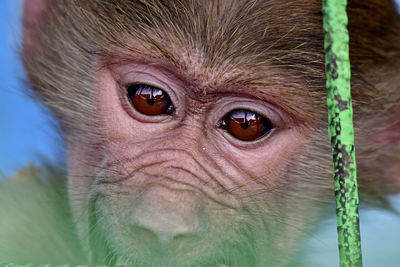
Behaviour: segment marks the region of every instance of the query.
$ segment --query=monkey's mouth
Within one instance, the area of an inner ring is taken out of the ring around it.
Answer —
[[[168,267],[175,267],[180,266],[178,262],[178,264],[170,264],[162,263],[152,264],[140,262],[136,260],[128,259],[126,259],[111,252],[109,252],[105,264],[108,266],[122,266],[143,267],[157,267],[161,266]],[[211,261],[212,263],[197,263],[189,265],[185,264],[184,266],[209,267],[230,267],[234,266],[226,260],[217,260],[215,261]]]
[[[144,263],[139,261],[135,259],[129,259],[123,256],[113,253],[111,249],[108,248],[107,256],[105,262],[106,266],[121,266],[144,267],[157,267],[161,266],[168,267],[176,267],[181,265],[178,263],[171,264],[165,263]],[[198,262],[191,264],[185,264],[181,266],[211,267],[231,267],[235,266],[228,260],[223,259],[221,260],[208,260],[203,263],[202,262]]]
[[[154,251],[151,253],[155,257],[144,258],[130,253],[134,251],[128,252],[119,252],[120,249],[115,248],[112,241],[98,228],[99,224],[99,221],[97,217],[98,213],[94,209],[94,204],[98,198],[95,198],[90,201],[92,209],[90,215],[89,220],[90,230],[91,228],[90,238],[91,264],[97,265],[118,266],[147,267],[156,267],[160,266],[171,267],[185,266],[208,267],[230,267],[237,266],[228,259],[216,258],[213,259],[211,255],[203,257],[200,255],[194,259],[190,260],[186,259],[182,259],[182,262],[179,262],[179,257],[177,260],[175,253],[171,255],[166,254],[163,258]],[[173,258],[175,260],[171,260],[169,257]]]

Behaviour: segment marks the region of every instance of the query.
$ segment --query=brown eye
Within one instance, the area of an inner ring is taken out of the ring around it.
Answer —
[[[153,116],[165,114],[170,115],[174,112],[174,108],[170,99],[168,95],[162,90],[152,86],[141,84],[130,85],[127,89],[128,93],[128,97],[136,110],[141,113],[146,115]]]
[[[227,130],[227,132],[237,139],[244,141],[252,141],[257,139],[263,136],[271,130],[273,129],[273,125],[269,120],[258,114],[248,110],[241,110],[235,110],[226,115],[222,122],[221,128],[222,127]]]

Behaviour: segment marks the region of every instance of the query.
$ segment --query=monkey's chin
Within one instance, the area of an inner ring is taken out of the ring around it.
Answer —
[[[108,266],[121,266],[144,267],[157,267],[161,266],[166,267],[187,267],[191,266],[196,267],[232,267],[237,266],[228,260],[224,259],[213,260],[209,259],[201,260],[194,260],[194,262],[188,263],[188,259],[185,259],[185,263],[179,262],[179,259],[172,262],[169,258],[160,259],[158,256],[152,259],[145,260],[141,259],[137,259],[133,257],[117,254],[113,252],[108,247],[106,252],[104,250],[106,257],[104,261],[96,261],[96,265],[100,262]]]
[[[197,267],[227,267],[244,266],[241,264],[234,264],[230,259],[214,258],[211,256],[203,259],[201,255],[192,259],[187,257],[180,260],[176,255],[159,255],[156,253],[152,253],[152,257],[147,258],[139,257],[134,253],[126,255],[118,251],[120,249],[111,248],[108,241],[98,235],[97,240],[95,245],[91,247],[91,265],[123,266],[142,267],[192,267],[190,266]]]
[[[224,236],[216,235],[215,239],[209,239],[185,243],[175,247],[167,246],[148,246],[148,240],[138,237],[140,239],[128,238],[124,239],[120,237],[118,239],[103,232],[97,234],[95,238],[97,240],[91,244],[91,250],[94,256],[93,265],[122,266],[147,266],[182,267],[201,266],[218,267],[227,266],[231,267],[242,266],[255,266],[256,261],[254,252],[239,242],[232,244],[229,241],[219,242]]]
[[[136,260],[125,259],[124,257],[119,257],[116,261],[114,265],[107,265],[110,266],[122,266],[143,267],[161,267],[159,266],[168,267],[181,267],[179,266],[186,267],[190,266],[197,267],[232,267],[235,265],[230,265],[223,263],[197,263],[181,265],[177,263],[172,264],[166,263],[146,263],[140,262]]]

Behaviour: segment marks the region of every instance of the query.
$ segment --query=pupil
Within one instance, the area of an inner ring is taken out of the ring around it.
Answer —
[[[241,127],[244,129],[247,129],[248,127],[249,126],[247,122],[243,122],[245,123],[241,123]]]
[[[147,98],[147,100],[146,100],[149,105],[153,105],[155,101],[154,100],[153,98]]]

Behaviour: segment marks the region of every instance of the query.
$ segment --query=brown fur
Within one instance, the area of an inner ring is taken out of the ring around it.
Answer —
[[[306,146],[296,160],[290,161],[287,175],[281,185],[274,188],[266,188],[261,193],[272,192],[270,199],[277,201],[270,207],[270,212],[284,223],[299,221],[296,227],[307,229],[314,219],[304,218],[303,213],[311,208],[302,205],[300,200],[309,203],[331,202],[333,198],[330,166],[325,93],[322,17],[320,1],[299,0],[231,1],[232,7],[223,1],[93,1],[48,1],[43,15],[37,22],[27,21],[28,38],[23,51],[24,63],[33,89],[37,95],[60,121],[68,145],[77,142],[90,144],[91,139],[102,140],[101,133],[106,130],[97,112],[95,72],[136,55],[160,58],[167,61],[183,75],[196,83],[200,92],[206,97],[208,91],[222,85],[273,88],[279,88],[278,105],[299,125],[310,132]],[[388,170],[400,163],[398,147],[374,136],[390,135],[394,130],[388,127],[399,123],[400,113],[400,20],[395,11],[393,2],[388,0],[354,1],[349,2],[350,53],[352,66],[352,92],[355,116],[359,183],[365,200],[383,200],[385,192],[398,192],[400,178],[398,173]],[[281,243],[277,242],[270,253],[286,257]],[[105,144],[88,145],[86,153],[97,150]],[[288,233],[273,233],[279,236],[274,239],[283,240]],[[260,93],[267,95],[272,93],[266,89]],[[281,72],[291,79],[282,79]],[[257,202],[259,197],[255,196],[251,201]]]
[[[134,52],[135,48],[128,45],[127,40],[131,38],[158,55],[165,57],[184,71],[187,66],[180,65],[179,58],[195,51],[201,54],[204,68],[222,74],[239,66],[252,72],[268,64],[271,68],[291,73],[302,90],[286,92],[297,95],[303,109],[313,108],[311,116],[323,124],[326,119],[325,107],[323,37],[321,25],[321,11],[320,1],[277,1],[233,1],[234,8],[228,12],[218,11],[218,1],[202,6],[195,1],[177,1],[167,4],[156,1],[97,1],[69,3],[57,1],[48,5],[49,12],[42,18],[43,27],[37,29],[39,48],[34,54],[25,48],[24,61],[33,89],[59,119],[65,131],[74,134],[84,131],[96,134],[96,125],[92,125],[93,111],[96,105],[93,101],[96,90],[92,85],[97,56],[121,57],[120,51],[128,53]],[[349,14],[350,48],[352,68],[352,91],[355,113],[358,160],[360,167],[361,186],[370,185],[368,191],[373,191],[382,186],[382,171],[388,166],[372,164],[377,158],[390,157],[388,163],[398,162],[398,148],[387,144],[372,144],[368,139],[376,132],[398,121],[399,105],[400,23],[392,1],[350,1],[348,9]],[[263,83],[256,74],[249,77],[232,77],[239,83]],[[303,102],[302,95],[309,96],[308,102]],[[287,109],[293,108],[289,102]],[[294,113],[298,110],[286,110]]]

